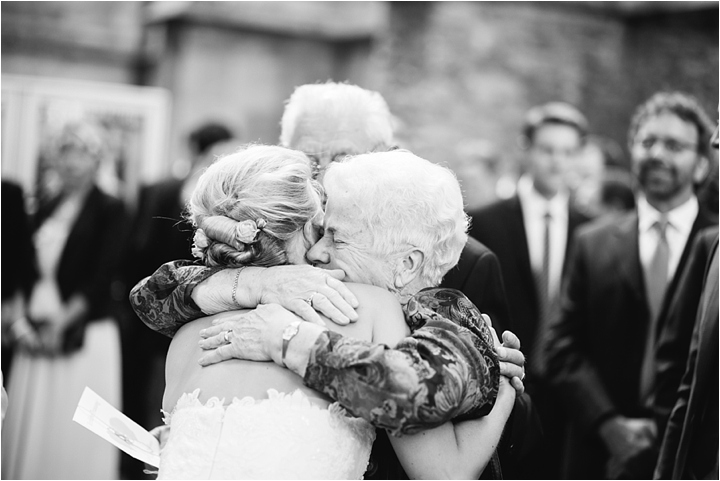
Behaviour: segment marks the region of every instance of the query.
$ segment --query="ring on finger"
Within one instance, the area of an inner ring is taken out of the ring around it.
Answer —
[[[310,305],[312,308],[313,299],[317,292],[314,292],[307,298],[303,300]]]
[[[224,339],[227,344],[231,343],[230,334],[231,336],[231,332],[230,330],[226,330],[224,334]]]

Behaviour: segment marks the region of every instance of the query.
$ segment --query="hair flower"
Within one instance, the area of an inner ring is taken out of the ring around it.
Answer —
[[[202,260],[204,260],[204,250],[210,245],[210,241],[202,228],[197,228],[194,234],[193,241],[193,245],[191,251],[193,256]]]
[[[259,231],[258,227],[255,221],[251,220],[245,220],[237,223],[235,227],[235,236],[236,240],[242,243],[247,244],[251,244],[255,242],[257,235]]]

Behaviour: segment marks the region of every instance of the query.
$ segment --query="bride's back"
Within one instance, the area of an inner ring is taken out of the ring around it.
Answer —
[[[320,393],[304,386],[299,376],[271,362],[255,362],[234,359],[203,367],[197,362],[205,352],[198,346],[200,330],[211,325],[211,319],[203,318],[186,324],[176,334],[170,346],[166,361],[166,387],[163,402],[163,409],[168,412],[172,411],[181,395],[199,389],[198,400],[204,403],[215,396],[228,404],[236,397],[240,399],[248,396],[254,399],[266,399],[270,388],[282,393],[290,393],[299,389],[315,403],[325,408],[331,401]],[[400,307],[394,295],[380,288],[359,284],[346,284],[359,300],[358,321],[346,326],[339,326],[326,319],[327,327],[349,337],[393,345],[408,333]]]

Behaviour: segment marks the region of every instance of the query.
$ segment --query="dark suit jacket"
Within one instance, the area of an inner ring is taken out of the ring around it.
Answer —
[[[124,269],[125,277],[126,299],[131,288],[143,278],[151,274],[161,265],[172,260],[187,259],[192,260],[191,249],[192,227],[184,221],[183,215],[184,207],[180,198],[183,181],[178,179],[169,179],[143,187],[140,192],[138,206],[126,248]],[[141,349],[146,357],[160,356],[164,359],[171,340],[146,328],[132,312],[129,305],[125,302],[127,309],[123,337],[132,340],[133,349]],[[127,359],[134,367],[126,366],[132,373],[142,369],[146,363]]]
[[[29,218],[26,212],[22,189],[18,184],[3,180],[1,190],[2,204],[2,230],[4,237],[2,244],[2,283],[0,284],[3,301],[10,300],[19,291],[28,299],[34,282],[37,278],[37,268]],[[5,383],[8,384],[13,356],[13,346],[8,342],[3,342],[1,358],[1,365]],[[3,322],[10,321],[3,318]],[[7,331],[3,330],[3,336]]]
[[[3,180],[1,189],[2,201],[2,230],[4,234],[4,241],[2,245],[2,300],[10,298],[19,290],[28,296],[37,275],[34,246],[32,239],[29,218],[26,212],[22,189],[16,184]]]
[[[111,284],[118,270],[121,251],[128,225],[124,207],[121,201],[100,191],[97,187],[93,187],[87,196],[68,237],[60,259],[56,279],[62,299],[66,301],[75,294],[82,294],[89,303],[89,310],[85,318],[67,330],[65,342],[65,351],[71,351],[82,346],[85,323],[106,317],[110,312]],[[59,202],[53,202],[45,206],[41,206],[36,217],[38,227],[47,219],[57,206]]]
[[[718,367],[718,308],[718,251],[717,230],[715,230],[715,241],[711,251],[711,260],[706,271],[704,288],[697,313],[686,370],[677,393],[677,401],[669,419],[655,474],[659,479],[718,479],[718,473]]]
[[[693,321],[697,316],[700,299],[705,282],[707,269],[718,234],[718,227],[714,226],[704,230],[697,235],[684,270],[681,275],[675,295],[668,302],[666,310],[661,314],[662,318],[659,322],[664,326],[659,338],[655,356],[656,368],[656,378],[653,390],[655,418],[659,428],[659,438],[662,439],[666,423],[677,399],[677,391],[686,367],[694,323]]]
[[[514,332],[520,338],[526,358],[530,355],[535,337],[539,315],[537,292],[531,266],[520,199],[516,196],[509,199],[499,201],[469,213],[472,219],[471,235],[486,245],[495,253],[500,263]],[[588,217],[570,208],[568,214],[568,247],[575,229],[581,224],[588,221]]]
[[[505,330],[513,330],[508,304],[505,293],[505,285],[497,257],[489,248],[470,236],[460,256],[458,264],[446,274],[440,286],[441,287],[458,289],[466,295],[480,311],[490,316],[494,328],[500,337]]]
[[[642,404],[639,390],[643,350],[649,326],[649,312],[638,248],[637,212],[602,220],[581,228],[577,233],[568,265],[567,281],[563,291],[560,317],[551,325],[548,352],[548,371],[551,383],[556,386],[572,417],[571,434],[568,442],[569,478],[603,478],[607,455],[596,434],[599,424],[612,415],[619,414],[630,417],[649,416]],[[717,221],[701,206],[677,270],[682,273],[694,238],[699,230]],[[675,275],[667,290],[666,299],[670,299],[677,288],[679,275]]]
[[[168,179],[157,183],[143,187],[140,192],[137,212],[133,224],[132,234],[129,240],[129,251],[127,271],[129,287],[133,286],[143,278],[151,274],[162,264],[169,261],[183,259],[192,259],[191,252],[192,227],[184,221],[183,215],[184,207],[180,198],[183,181],[178,179]]]

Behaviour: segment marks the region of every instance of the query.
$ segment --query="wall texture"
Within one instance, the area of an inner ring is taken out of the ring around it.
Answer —
[[[483,201],[484,196],[473,192],[478,171],[463,164],[464,158],[455,147],[466,144],[468,139],[485,139],[492,143],[506,166],[517,166],[522,156],[517,144],[517,135],[525,112],[534,105],[553,100],[569,101],[585,112],[594,132],[611,138],[624,146],[627,125],[635,107],[657,90],[667,88],[680,89],[697,96],[712,114],[718,99],[718,28],[717,5],[709,5],[707,10],[652,14],[619,12],[614,10],[590,8],[581,4],[545,2],[395,2],[391,8],[391,26],[374,55],[374,61],[385,74],[376,80],[378,89],[386,96],[394,113],[402,120],[401,137],[412,150],[435,161],[444,161],[453,166],[465,183],[467,202],[472,205]]]

